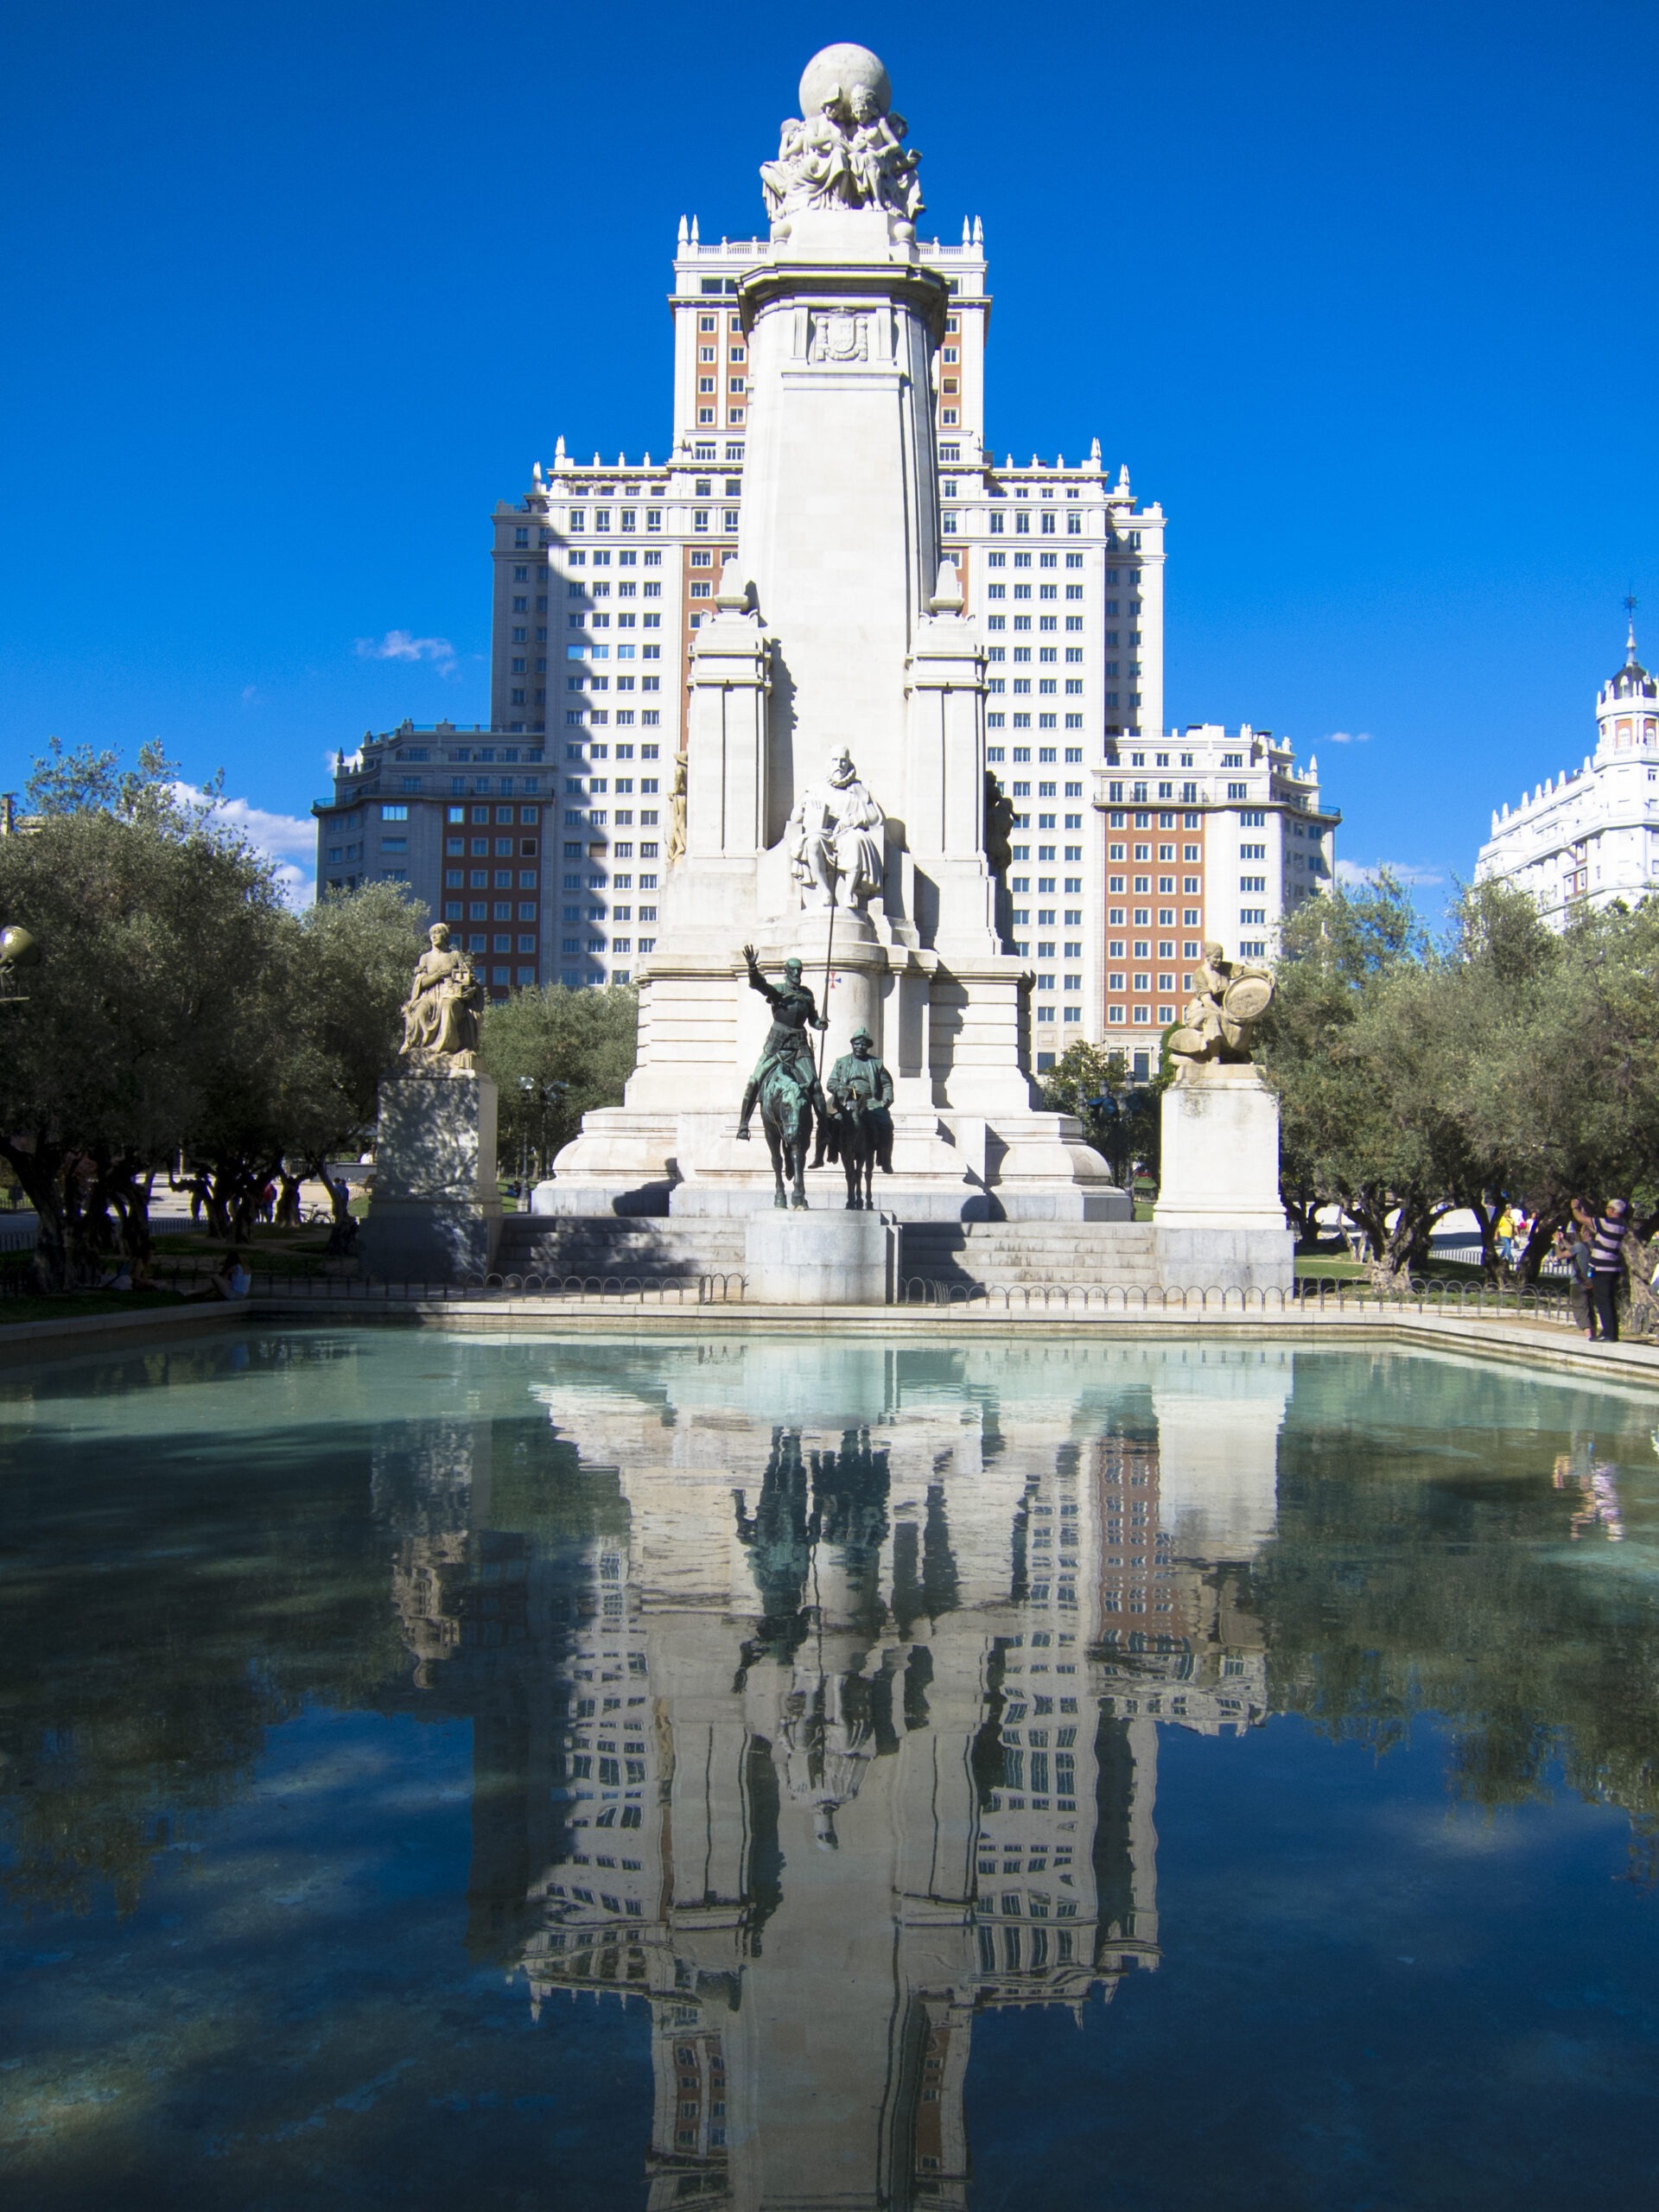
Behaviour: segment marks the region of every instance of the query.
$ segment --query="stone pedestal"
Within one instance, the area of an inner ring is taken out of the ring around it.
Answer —
[[[373,1186],[359,1247],[365,1272],[379,1280],[440,1282],[490,1270],[502,1211],[496,1186],[497,1090],[490,1077],[476,1072],[395,1075],[380,1085]]]
[[[1154,1216],[1155,1249],[1163,1281],[1169,1287],[1289,1290],[1294,1281],[1294,1236],[1287,1228],[1279,1193],[1279,1113],[1277,1099],[1254,1065],[1200,1064],[1181,1074],[1163,1096],[1160,1189]]]
[[[890,1217],[874,1211],[801,1211],[771,1209],[751,1215],[747,1222],[745,1248],[746,1300],[755,1303],[878,1305],[891,1303],[899,1270],[899,1231]]]

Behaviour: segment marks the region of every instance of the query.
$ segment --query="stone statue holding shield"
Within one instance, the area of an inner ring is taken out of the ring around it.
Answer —
[[[1211,1063],[1247,1063],[1251,1059],[1250,1038],[1255,1024],[1266,1011],[1274,994],[1274,982],[1267,969],[1226,961],[1219,942],[1205,941],[1203,959],[1192,972],[1193,995],[1183,1007],[1181,1027],[1172,1032],[1167,1041],[1170,1055],[1190,1068]]]

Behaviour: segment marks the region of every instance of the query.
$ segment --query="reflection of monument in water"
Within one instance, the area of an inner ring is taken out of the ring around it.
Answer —
[[[1082,2003],[1159,1959],[1153,1816],[1158,1722],[1239,1729],[1265,1711],[1265,1665],[1251,1621],[1233,1609],[1226,1562],[1248,1560],[1272,1526],[1276,1436],[1290,1382],[1290,1362],[1093,1347],[913,1353],[849,1344],[806,1371],[789,1344],[709,1344],[618,1382],[617,1353],[563,1347],[539,1448],[588,1471],[594,1525],[573,1545],[505,1527],[503,1430],[477,1433],[491,1503],[404,1544],[398,1601],[424,1682],[474,1711],[478,1760],[473,1902],[474,1940],[523,1962],[538,2006],[559,1991],[639,1994],[652,2006],[656,2093],[648,2163],[652,2207],[696,2200],[746,2207],[966,2203],[968,2152],[963,2096],[973,2015],[981,2007]]]

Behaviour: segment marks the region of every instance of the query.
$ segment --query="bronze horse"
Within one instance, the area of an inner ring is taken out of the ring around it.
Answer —
[[[791,1063],[775,1060],[761,1080],[758,1103],[775,1177],[775,1207],[806,1210],[808,1204],[804,1185],[804,1174],[813,1135],[814,1115],[810,1095]],[[785,1176],[792,1182],[792,1189],[785,1192]]]

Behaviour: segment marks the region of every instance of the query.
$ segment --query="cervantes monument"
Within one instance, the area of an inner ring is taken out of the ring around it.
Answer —
[[[760,173],[772,220],[771,256],[738,284],[752,383],[738,556],[728,563],[691,652],[683,841],[664,883],[656,950],[640,969],[639,1059],[621,1108],[590,1113],[537,1195],[537,1210],[569,1214],[741,1214],[773,1206],[775,1184],[765,1147],[734,1135],[740,1104],[767,1030],[767,1004],[749,987],[747,944],[769,975],[798,958],[827,1019],[826,1071],[863,1030],[892,1076],[892,1176],[880,1178],[878,1203],[903,1219],[1128,1220],[1132,1209],[1072,1119],[1040,1110],[1030,1074],[1028,975],[1011,949],[1006,888],[988,855],[985,654],[941,541],[934,430],[935,378],[948,289],[918,254],[916,166],[881,64],[862,48],[836,45],[810,63],[778,156]]]

